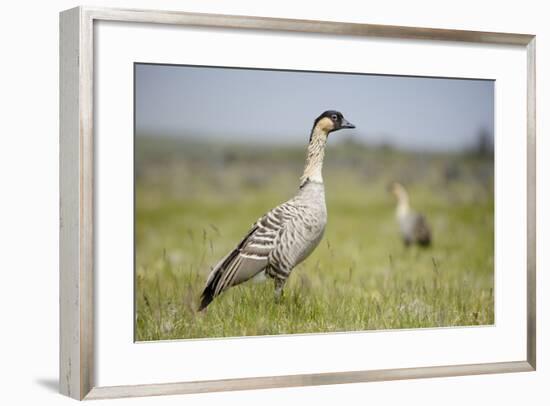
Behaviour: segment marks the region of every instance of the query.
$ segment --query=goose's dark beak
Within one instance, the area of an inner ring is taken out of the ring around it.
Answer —
[[[351,129],[355,128],[355,125],[354,125],[348,121],[344,118],[342,118],[341,123],[341,128],[346,128]]]

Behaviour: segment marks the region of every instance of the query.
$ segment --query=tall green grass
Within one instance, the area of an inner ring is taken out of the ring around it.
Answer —
[[[201,291],[211,267],[236,245],[259,215],[294,195],[302,166],[303,149],[258,149],[237,147],[218,150],[183,148],[176,153],[139,151],[136,184],[136,340],[143,340],[346,331],[492,324],[494,320],[493,273],[493,222],[492,163],[489,159],[462,155],[434,155],[424,156],[363,148],[340,146],[328,150],[324,172],[329,223],[322,242],[309,258],[294,270],[286,286],[282,302],[274,302],[272,281],[244,284],[231,289],[215,299],[205,312],[196,312]],[[425,214],[433,227],[434,245],[429,249],[403,247],[394,218],[394,203],[385,190],[388,180],[402,180],[408,185],[413,206]]]

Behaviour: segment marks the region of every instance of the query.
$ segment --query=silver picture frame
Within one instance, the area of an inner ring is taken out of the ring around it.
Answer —
[[[536,136],[535,58],[536,36],[527,34],[472,31],[304,20],[162,11],[77,7],[60,13],[60,372],[60,392],[75,399],[93,399],[289,387],[452,376],[531,371],[536,369]],[[115,21],[131,23],[150,23],[210,27],[318,33],[339,35],[517,45],[525,47],[527,58],[527,110],[527,266],[527,349],[524,359],[502,362],[464,365],[451,365],[398,369],[354,371],[268,377],[270,376],[218,380],[123,386],[97,387],[94,381],[94,132],[93,124],[94,87],[94,24],[99,21]]]

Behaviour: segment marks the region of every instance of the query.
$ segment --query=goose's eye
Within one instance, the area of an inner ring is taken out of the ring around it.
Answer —
[[[338,118],[337,115],[332,115],[331,119],[334,121],[337,121]]]

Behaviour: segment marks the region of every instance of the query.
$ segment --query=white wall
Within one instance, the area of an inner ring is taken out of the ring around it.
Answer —
[[[0,97],[2,104],[0,119],[0,273],[0,342],[1,404],[67,404],[71,401],[56,394],[58,351],[58,182],[58,11],[80,4],[74,0],[3,2],[1,30]],[[371,2],[350,0],[305,2],[281,0],[267,2],[248,0],[215,1],[211,0],[179,1],[158,0],[114,1],[89,1],[85,4],[118,7],[177,9],[189,11],[315,19],[402,25],[533,33],[537,35],[538,102],[538,215],[539,367],[537,372],[531,373],[299,388],[98,402],[101,404],[182,404],[211,405],[220,402],[269,405],[304,402],[363,404],[367,402],[390,404],[400,403],[429,405],[498,404],[550,405],[550,354],[545,343],[549,342],[548,319],[550,280],[544,272],[549,266],[550,226],[550,217],[544,209],[550,207],[548,174],[550,170],[550,145],[543,135],[550,130],[549,117],[550,27],[543,1],[522,0],[506,6],[503,1],[383,1]]]

